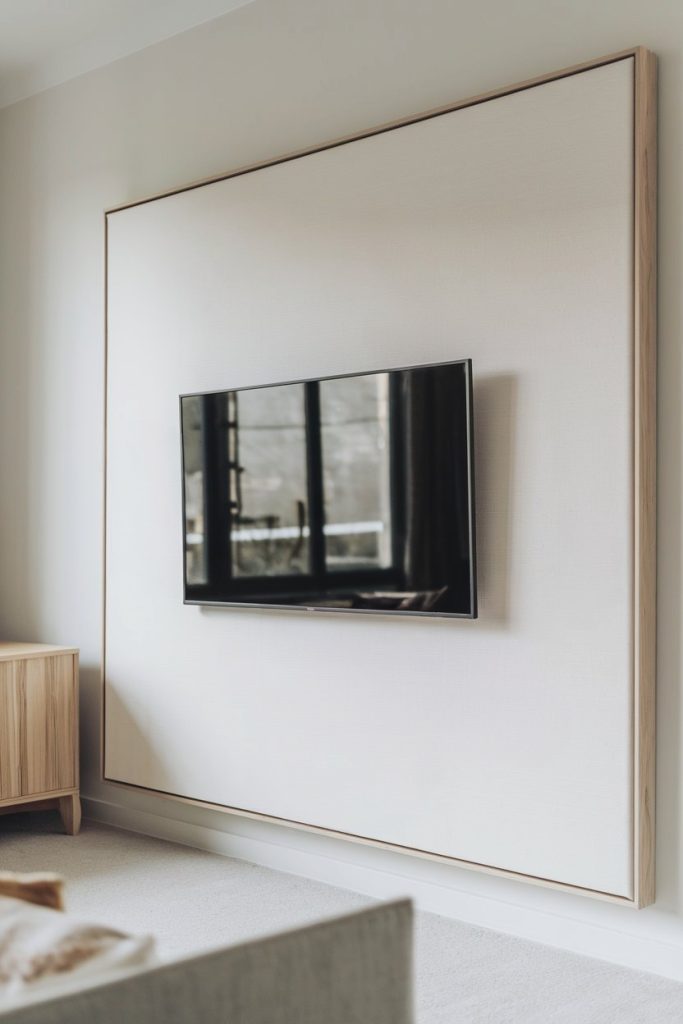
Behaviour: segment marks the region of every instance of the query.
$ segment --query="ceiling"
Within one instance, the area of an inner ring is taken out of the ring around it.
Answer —
[[[252,0],[0,0],[0,108],[151,45],[201,23],[220,16]]]

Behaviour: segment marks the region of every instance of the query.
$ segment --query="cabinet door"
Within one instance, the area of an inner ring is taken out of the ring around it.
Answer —
[[[17,663],[21,676],[24,704],[24,719],[22,725],[22,796],[70,788],[76,786],[75,762],[75,679],[73,654],[29,659]]]
[[[21,792],[20,753],[20,698],[18,682],[14,671],[16,663],[11,661],[0,662],[0,801],[20,796]]]

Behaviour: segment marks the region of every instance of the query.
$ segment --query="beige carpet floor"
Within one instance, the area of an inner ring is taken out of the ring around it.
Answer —
[[[171,957],[240,941],[367,905],[368,897],[276,871],[88,822],[78,838],[63,836],[56,814],[0,816],[0,868],[10,870],[55,870],[66,876],[69,910],[133,932],[154,933],[161,957]],[[418,914],[416,945],[418,1024],[683,1024],[683,984],[607,964],[430,914]]]

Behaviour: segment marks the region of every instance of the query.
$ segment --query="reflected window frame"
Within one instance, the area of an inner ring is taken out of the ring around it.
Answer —
[[[389,371],[389,405],[388,426],[391,552],[390,566],[347,569],[328,567],[326,555],[322,429],[320,399],[320,380],[298,382],[304,387],[304,406],[307,495],[306,523],[309,530],[309,569],[307,573],[250,576],[239,577],[232,574],[231,521],[233,500],[230,485],[232,473],[229,461],[226,433],[229,419],[227,408],[229,391],[179,397],[182,434],[183,400],[189,398],[200,399],[201,409],[204,515],[204,562],[207,572],[206,582],[192,583],[184,579],[185,601],[226,603],[226,593],[230,593],[230,601],[263,599],[263,604],[274,598],[310,596],[312,603],[323,594],[354,592],[361,588],[390,588],[401,582],[406,510],[402,507],[402,438],[398,375]],[[185,511],[185,466],[182,470],[183,505],[183,534],[185,554],[187,560],[187,523]]]

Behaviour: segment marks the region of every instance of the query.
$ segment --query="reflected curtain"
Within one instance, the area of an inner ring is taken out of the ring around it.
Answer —
[[[466,449],[467,416],[462,401],[465,370],[463,365],[455,364],[437,374],[425,370],[402,373],[401,398],[404,444],[405,516],[404,572],[406,589],[424,591],[448,587],[450,591],[461,590],[464,566],[468,560],[467,468],[459,454]]]

